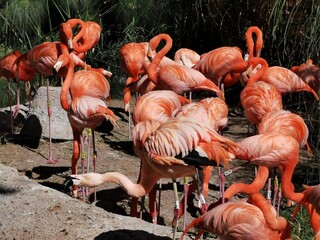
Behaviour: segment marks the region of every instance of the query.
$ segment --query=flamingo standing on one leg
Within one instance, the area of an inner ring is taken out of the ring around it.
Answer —
[[[49,151],[48,164],[56,163],[58,161],[53,159],[52,153],[51,132],[50,134],[51,128],[51,118],[52,112],[50,100],[49,89],[49,78],[53,73],[54,66],[58,61],[62,67],[67,65],[70,59],[68,49],[66,45],[59,42],[44,42],[44,43],[37,45],[30,50],[27,54],[27,60],[30,64],[30,66],[34,68],[38,73],[42,74],[46,77],[47,85],[48,114],[49,120]]]

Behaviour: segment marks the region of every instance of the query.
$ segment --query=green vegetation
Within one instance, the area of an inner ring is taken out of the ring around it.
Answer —
[[[174,41],[174,46],[169,54],[170,58],[178,48],[185,47],[193,49],[200,54],[224,45],[239,46],[245,53],[246,49],[244,34],[248,27],[255,25],[262,29],[264,36],[264,47],[261,55],[272,65],[278,65],[289,68],[295,65],[299,65],[311,57],[316,65],[320,65],[320,6],[317,0],[294,1],[276,0],[269,1],[251,0],[242,1],[222,0],[208,0],[180,1],[164,0],[160,1],[150,0],[109,0],[103,1],[81,0],[5,0],[0,2],[0,17],[1,21],[0,32],[0,57],[15,49],[25,52],[37,44],[47,41],[54,41],[59,39],[58,31],[60,23],[70,18],[79,18],[86,20],[95,21],[102,25],[103,31],[100,41],[94,53],[88,53],[88,63],[95,67],[102,67],[111,71],[113,75],[110,81],[112,98],[121,98],[126,77],[119,64],[119,49],[124,43],[146,41],[157,34],[163,32],[170,34]],[[301,183],[308,184],[314,184],[319,183],[320,170],[319,166],[320,132],[319,115],[320,105],[307,94],[295,94],[285,97],[284,102],[287,109],[297,112],[305,118],[310,131],[310,144],[313,150],[313,156],[309,163],[314,167],[307,172],[313,172],[312,179],[305,178]],[[312,239],[313,233],[304,227],[308,219],[307,214],[299,213],[293,224],[295,228],[293,239]],[[7,93],[7,81],[0,79],[0,92]],[[1,107],[8,105],[7,94],[1,94],[0,103]],[[15,102],[15,85],[11,83],[13,104]],[[58,85],[61,81],[57,80],[52,82]],[[235,91],[229,90],[231,96]],[[39,86],[36,80],[33,84]],[[25,101],[22,95],[21,102]]]

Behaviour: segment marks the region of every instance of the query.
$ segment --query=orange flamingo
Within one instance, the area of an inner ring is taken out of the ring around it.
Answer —
[[[105,103],[102,99],[95,97],[86,95],[82,95],[84,92],[77,93],[73,88],[73,94],[71,94],[72,100],[69,104],[68,97],[68,92],[72,90],[70,89],[73,81],[83,84],[82,87],[86,89],[86,83],[89,82],[89,86],[92,87],[96,85],[89,80],[87,79],[95,79],[90,77],[85,80],[79,79],[85,75],[92,74],[96,75],[98,73],[95,71],[79,71],[74,74],[74,65],[71,60],[69,63],[67,75],[65,79],[64,83],[61,89],[60,100],[62,108],[67,111],[69,120],[72,128],[73,134],[73,152],[71,168],[72,174],[77,174],[77,164],[80,154],[80,136],[84,128],[89,128],[93,129],[101,124],[104,119],[110,120],[113,124],[117,126],[116,122],[117,118],[113,112],[109,109],[107,107]],[[77,198],[77,187],[73,185],[73,196]],[[55,70],[59,71],[59,65],[56,65],[57,69]],[[97,94],[93,90],[93,95]],[[102,93],[98,93],[99,97]]]
[[[201,216],[192,221],[185,230],[180,239],[182,240],[187,231],[194,227],[199,228],[199,231],[195,239],[199,239],[204,232],[211,232],[219,236],[219,239],[239,240],[270,239],[268,240],[285,239],[291,239],[291,226],[285,218],[276,216],[276,212],[275,210],[260,193],[255,193],[250,195],[247,201],[243,199],[225,203],[217,206]]]
[[[271,85],[264,82],[258,82],[251,85],[247,85],[241,92],[240,96],[241,104],[244,109],[246,118],[252,123],[258,125],[261,121],[261,120],[268,112],[273,111],[281,110],[283,108],[282,103],[282,96],[275,87]]]
[[[304,81],[317,93],[319,93],[320,71],[320,67],[314,64],[312,59],[308,59],[307,61],[299,66],[293,66],[290,70],[294,72]]]
[[[110,172],[103,174],[91,173],[79,175],[71,175],[74,184],[91,187],[95,187],[108,182],[114,182],[120,185],[129,195],[137,198],[144,196],[149,193],[158,180],[162,178],[168,178],[175,179],[186,176],[193,176],[195,172],[194,164],[199,165],[219,164],[222,163],[228,165],[227,161],[237,155],[240,150],[235,143],[224,137],[218,134],[210,128],[204,125],[186,118],[177,118],[171,119],[164,123],[156,121],[149,121],[139,122],[134,129],[134,149],[137,156],[141,159],[140,177],[140,182],[136,184],[132,182],[129,178],[118,172]],[[177,193],[175,190],[175,200],[178,201],[177,197]],[[190,154],[194,155],[193,158]]]
[[[215,92],[220,97],[224,98],[223,94],[219,88],[211,81],[205,77],[203,74],[196,70],[182,65],[173,64],[169,64],[162,67],[157,71],[157,68],[161,60],[167,52],[171,49],[172,45],[172,41],[171,37],[167,34],[160,34],[150,40],[150,45],[154,46],[158,46],[161,40],[165,40],[166,44],[156,55],[152,60],[150,64],[147,69],[147,73],[150,80],[157,86],[152,90],[170,90],[174,91],[179,94],[183,94],[187,92],[198,90],[202,90],[211,91]]]
[[[7,79],[8,83],[8,97],[10,109],[10,113],[11,117],[10,116],[11,126],[11,131],[13,131],[13,118],[16,117],[18,112],[13,113],[12,109],[11,96],[10,91],[11,93],[10,85],[10,81],[11,79],[16,80],[17,65],[15,63],[16,59],[21,55],[20,51],[16,50],[4,56],[0,59],[0,77],[4,77]]]

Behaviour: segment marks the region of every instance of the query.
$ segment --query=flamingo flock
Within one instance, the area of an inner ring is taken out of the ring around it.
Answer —
[[[107,107],[106,100],[110,99],[110,86],[107,78],[111,77],[112,73],[102,68],[93,68],[84,61],[88,51],[94,49],[99,40],[103,28],[95,22],[86,22],[79,19],[71,19],[61,24],[60,33],[60,41],[42,43],[23,54],[16,51],[2,58],[0,76],[19,81],[31,81],[37,73],[47,77],[47,85],[49,89],[49,78],[55,70],[62,79],[60,99],[62,108],[67,112],[69,121],[73,131],[73,154],[71,158],[71,179],[73,184],[72,197],[78,197],[78,186],[94,188],[110,182],[116,183],[132,197],[130,215],[138,217],[137,203],[139,198],[150,194],[149,209],[153,220],[156,224],[160,206],[156,202],[156,183],[164,178],[172,179],[174,191],[174,216],[173,223],[175,240],[178,219],[185,214],[187,201],[179,200],[176,181],[181,178],[192,177],[192,184],[185,191],[184,199],[189,199],[192,192],[197,192],[200,202],[201,214],[186,226],[181,238],[194,227],[199,229],[196,240],[205,232],[215,233],[221,239],[292,239],[290,221],[278,215],[276,203],[262,193],[272,169],[279,169],[281,191],[275,191],[273,197],[279,196],[278,209],[282,195],[289,200],[297,203],[294,217],[301,205],[306,208],[317,240],[320,238],[319,186],[306,186],[304,191],[296,191],[291,178],[299,161],[301,148],[307,148],[309,154],[312,154],[308,141],[309,133],[308,128],[302,117],[285,109],[282,103],[282,95],[289,92],[307,91],[319,102],[319,68],[310,60],[300,66],[294,66],[290,69],[279,66],[269,66],[267,60],[261,57],[263,42],[262,31],[256,26],[249,27],[245,34],[248,55],[244,55],[238,46],[224,46],[202,54],[186,48],[180,48],[171,60],[167,55],[175,42],[166,32],[156,35],[147,42],[134,42],[125,44],[119,49],[120,65],[127,77],[123,95],[124,107],[133,123],[133,132],[129,134],[133,142],[133,149],[140,162],[139,178],[136,183],[120,172],[96,173],[95,159],[93,159],[93,171],[85,173],[83,160],[81,163],[81,175],[77,165],[83,145],[82,131],[87,127],[93,131],[106,118],[116,127],[118,119],[114,112]],[[228,107],[225,101],[225,88],[231,87],[239,81],[243,86],[240,97],[245,116],[249,122],[255,125],[255,132],[248,137],[235,141],[224,136],[223,132],[228,124]],[[254,165],[258,168],[252,183],[234,182],[225,189],[224,184],[227,174],[220,174],[220,199],[211,203],[206,203],[209,192],[209,182],[213,168],[222,166],[228,170],[228,174],[233,171],[241,171],[241,167],[232,170],[229,162],[235,158],[246,164]],[[198,100],[192,99],[191,93],[195,91],[207,91],[213,96]],[[132,111],[130,107],[132,91],[139,94]],[[241,193],[246,194],[248,198],[235,200],[232,198]],[[56,163],[50,148],[48,163]],[[48,115],[51,117],[50,98],[48,93]],[[13,118],[18,110],[14,110]]]

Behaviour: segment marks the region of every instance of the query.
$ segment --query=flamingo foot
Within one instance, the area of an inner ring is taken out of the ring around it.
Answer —
[[[59,161],[54,159],[53,160],[52,154],[50,154],[48,160],[47,159],[47,164],[55,164]]]

